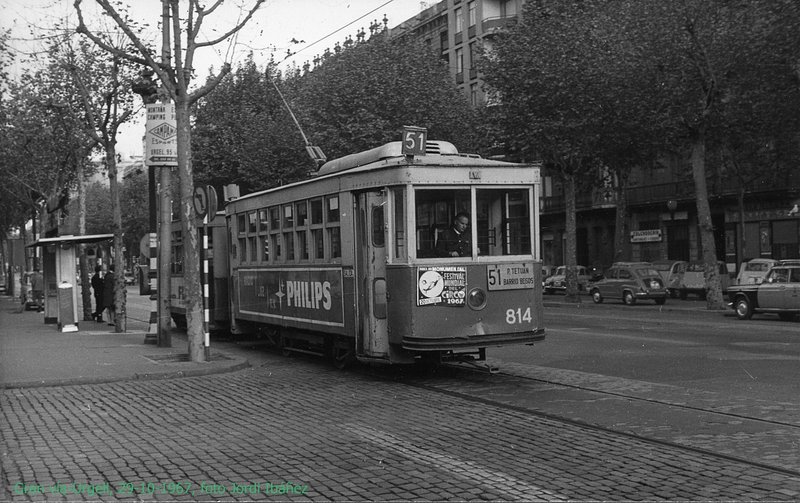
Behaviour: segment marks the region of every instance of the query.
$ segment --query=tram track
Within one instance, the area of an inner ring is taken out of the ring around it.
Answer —
[[[796,453],[800,451],[800,425],[790,422],[716,410],[712,408],[687,404],[656,398],[646,398],[632,393],[616,392],[547,379],[536,378],[502,370],[496,374],[489,375],[470,368],[448,366],[446,370],[434,376],[406,375],[401,378],[377,375],[374,370],[360,370],[374,377],[389,378],[410,386],[543,419],[645,442],[654,445],[712,457],[727,462],[734,462],[784,475],[800,478],[800,461]],[[608,406],[609,401],[616,403],[636,404],[637,414],[629,419],[647,421],[637,413],[645,411],[652,417],[659,417],[666,425],[672,419],[679,423],[689,418],[706,417],[698,421],[695,430],[686,434],[676,434],[663,425],[639,428],[630,428],[630,423],[622,426],[604,420],[602,411],[593,414],[590,406],[581,414],[579,409],[594,399]],[[708,430],[717,425],[732,425],[738,433],[730,434],[721,431],[715,440],[716,445],[703,445],[696,440],[709,437]],[[746,442],[761,444],[762,455],[742,445]],[[564,401],[575,400],[576,409],[568,411],[564,408]],[[784,455],[772,456],[769,445],[764,442],[784,451]],[[537,398],[545,395],[555,399],[550,402],[537,402]],[[529,401],[520,401],[515,398],[529,393]],[[531,389],[542,386],[548,389],[529,392]],[[576,392],[579,396],[570,398]]]

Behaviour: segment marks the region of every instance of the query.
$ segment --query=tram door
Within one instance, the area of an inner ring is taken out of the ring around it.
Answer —
[[[356,274],[358,295],[359,326],[356,343],[358,356],[388,357],[389,350],[387,326],[386,267],[386,231],[384,211],[385,205],[385,197],[383,192],[366,192],[358,194],[357,201],[358,226],[356,234],[357,266]]]

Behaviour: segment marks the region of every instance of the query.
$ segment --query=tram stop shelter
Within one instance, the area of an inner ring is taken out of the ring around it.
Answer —
[[[60,331],[65,332],[73,332],[78,330],[77,256],[77,245],[102,242],[113,239],[113,234],[80,235],[67,235],[41,238],[28,247],[42,247],[42,273],[44,281],[44,322],[48,324],[57,323]]]

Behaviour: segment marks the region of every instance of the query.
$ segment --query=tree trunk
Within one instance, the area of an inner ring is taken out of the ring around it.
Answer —
[[[183,247],[184,281],[188,346],[190,361],[205,361],[205,341],[202,292],[200,282],[199,255],[199,239],[195,214],[193,204],[193,175],[190,145],[191,137],[187,97],[179,95],[175,102],[176,112],[179,184]]]
[[[614,245],[614,262],[625,261],[629,261],[631,256],[631,251],[629,233],[628,207],[626,193],[628,181],[628,173],[617,170],[619,181],[616,188],[616,209],[615,222]]]
[[[696,203],[703,258],[705,265],[705,274],[707,309],[712,310],[721,310],[725,308],[721,287],[717,262],[713,225],[707,191],[705,167],[705,128],[702,124],[698,129],[692,145],[691,156],[691,162],[696,194]]]
[[[83,321],[93,321],[92,297],[88,261],[86,254],[86,245],[82,244],[78,246],[79,254],[79,273],[81,281],[81,294],[83,310]],[[77,160],[76,172],[78,195],[78,235],[86,235],[86,201],[84,163],[82,159]]]
[[[124,279],[124,263],[122,239],[122,224],[119,187],[117,176],[115,141],[109,141],[104,144],[106,155],[106,160],[110,185],[113,226],[114,272],[114,299],[115,315],[114,320],[115,332],[120,333],[126,331],[126,315],[125,311],[126,303],[126,295]]]
[[[745,188],[742,182],[737,199],[738,204],[739,222],[739,231],[740,237],[738,245],[737,268],[737,274],[745,259],[746,245],[745,218],[744,204]]]
[[[565,300],[571,302],[582,302],[578,292],[576,272],[576,253],[577,249],[576,242],[576,205],[575,178],[574,174],[570,173],[564,175],[565,201],[565,226],[566,238],[565,269],[566,293]]]

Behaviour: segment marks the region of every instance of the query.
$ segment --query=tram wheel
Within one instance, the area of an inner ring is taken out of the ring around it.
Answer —
[[[343,370],[355,360],[353,352],[351,349],[339,348],[334,348],[332,354],[332,360],[334,367],[340,370]]]
[[[290,356],[292,352],[291,351],[289,343],[288,344],[289,339],[285,335],[281,334],[279,338],[279,348],[283,356],[286,357]]]

